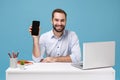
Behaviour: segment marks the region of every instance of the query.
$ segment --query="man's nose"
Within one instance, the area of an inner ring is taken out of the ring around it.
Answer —
[[[63,23],[60,21],[58,21],[58,24],[61,25]]]

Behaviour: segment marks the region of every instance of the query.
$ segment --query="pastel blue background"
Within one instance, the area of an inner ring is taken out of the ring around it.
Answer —
[[[51,22],[51,14],[52,10],[56,8],[60,8],[64,9],[67,13],[68,14],[67,23],[66,29],[72,30],[76,32],[79,38],[80,42],[81,50],[82,48],[82,44],[83,42],[96,41],[109,41],[113,40],[116,41],[116,65],[113,67],[116,71],[116,80],[120,79],[119,74],[120,76],[120,63],[119,65],[120,57],[120,0],[62,0],[14,0],[0,0],[0,80],[5,80],[5,71],[9,66],[9,58],[7,53],[10,52],[14,51],[18,51],[20,52],[19,59],[23,59],[32,60],[31,56],[32,52],[32,39],[29,33],[28,29],[31,24],[32,20],[40,20],[41,22],[41,34],[51,29],[52,29]]]

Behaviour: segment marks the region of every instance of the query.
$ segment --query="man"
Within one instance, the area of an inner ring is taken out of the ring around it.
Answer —
[[[34,61],[37,62],[73,62],[75,63],[80,62],[81,54],[80,50],[79,41],[77,35],[76,36],[75,32],[66,30],[65,29],[67,17],[67,15],[65,11],[61,9],[55,9],[52,13],[52,21],[53,29],[50,31],[45,33],[39,37],[39,35],[37,36],[33,36],[32,34],[33,40],[33,54],[32,56]],[[32,32],[32,27],[30,27],[29,31]],[[44,54],[46,54],[46,58],[44,58]]]

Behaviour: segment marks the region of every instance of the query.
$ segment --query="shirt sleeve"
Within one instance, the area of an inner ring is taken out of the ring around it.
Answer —
[[[81,60],[81,51],[79,43],[79,40],[76,34],[74,32],[71,36],[71,42],[70,40],[71,44],[71,53],[70,57],[71,57],[73,63],[79,63]]]
[[[40,56],[36,58],[32,53],[32,57],[33,61],[37,63],[41,61],[42,58]]]

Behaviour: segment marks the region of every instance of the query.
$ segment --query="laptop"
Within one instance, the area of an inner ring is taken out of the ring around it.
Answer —
[[[108,41],[106,42],[91,42],[83,43],[83,61],[80,63],[72,63],[72,66],[83,69],[93,69],[100,68],[111,67],[115,65],[115,41]]]

